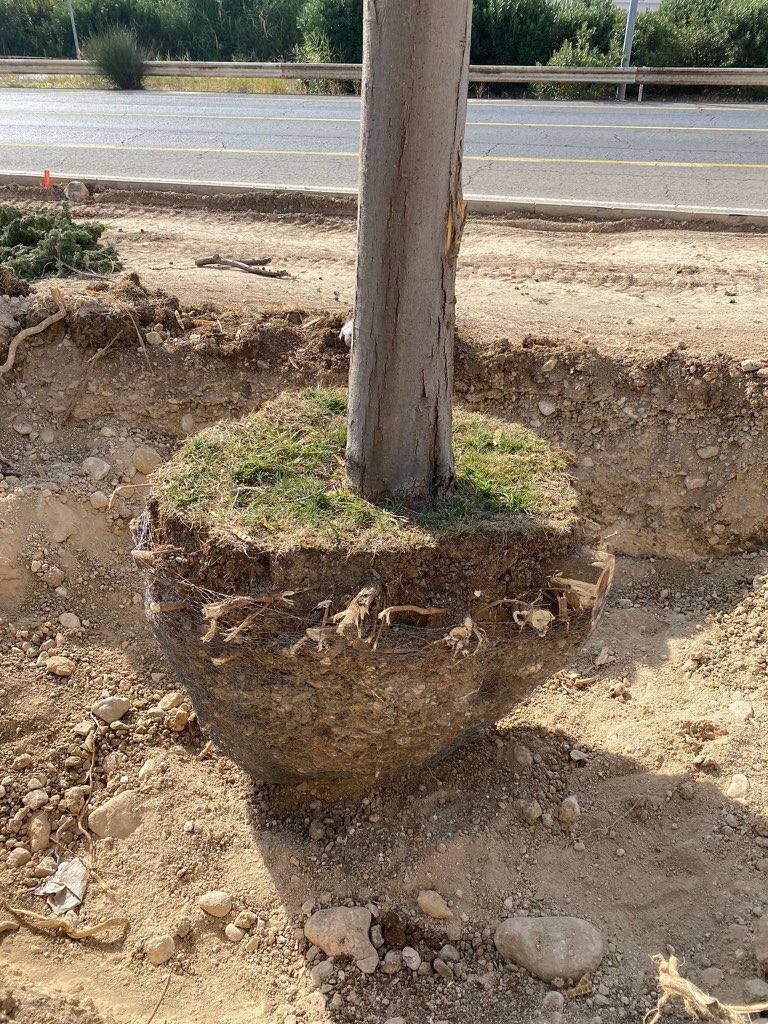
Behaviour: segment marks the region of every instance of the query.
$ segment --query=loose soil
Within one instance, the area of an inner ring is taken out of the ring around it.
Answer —
[[[587,995],[566,999],[565,1022],[638,1022],[658,997],[652,954],[677,952],[688,975],[725,1000],[750,1001],[762,983],[751,934],[767,908],[768,776],[765,757],[768,585],[765,437],[768,382],[740,362],[767,355],[763,307],[768,261],[760,235],[470,221],[459,288],[457,401],[533,428],[570,450],[590,541],[618,553],[617,579],[602,624],[570,670],[560,672],[468,747],[407,779],[349,798],[328,786],[266,787],[212,750],[183,702],[158,716],[157,703],[179,688],[151,638],[128,528],[147,491],[127,488],[105,509],[113,485],[144,485],[148,447],[166,459],[190,430],[249,412],[286,386],[343,382],[348,353],[337,335],[352,299],[354,226],[348,219],[95,205],[134,280],[64,282],[69,321],[29,340],[0,384],[0,835],[0,891],[9,904],[44,913],[45,902],[29,893],[47,848],[16,868],[6,858],[29,841],[22,797],[31,788],[46,788],[61,843],[82,856],[90,844],[67,819],[63,791],[87,781],[91,758],[75,728],[102,694],[125,694],[133,700],[123,726],[98,728],[91,808],[124,789],[139,792],[141,825],[127,838],[94,841],[96,863],[79,921],[127,917],[128,931],[78,941],[23,926],[0,933],[0,1021],[146,1024],[171,975],[154,1023],[367,1024],[402,1016],[408,1024],[547,1021],[540,1007],[549,987],[503,961],[492,945],[493,926],[509,914],[578,916],[589,919],[607,939],[607,953]],[[342,964],[326,994],[310,984],[302,907],[348,901],[401,912],[407,940],[429,961],[450,933],[462,959],[457,977],[363,974]],[[270,255],[293,275],[284,282],[190,267],[191,258],[218,250],[245,256]],[[54,308],[45,282],[28,295],[0,300],[0,362],[13,331],[38,321]],[[423,917],[415,896],[430,887],[452,900],[455,918],[445,924]],[[235,911],[223,921],[201,914],[195,898],[214,887],[232,893]],[[160,968],[146,960],[144,941],[177,928],[176,955]],[[259,915],[250,941],[228,942],[223,927],[242,908]],[[73,675],[61,679],[37,665],[41,648],[73,660]],[[577,796],[583,814],[571,828],[557,822],[557,808],[567,795]],[[520,802],[537,799],[545,813],[531,825],[520,817]],[[112,346],[86,373],[87,361],[112,341]]]

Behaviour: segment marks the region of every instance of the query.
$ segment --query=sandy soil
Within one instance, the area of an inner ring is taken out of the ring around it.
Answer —
[[[302,357],[274,325],[255,348],[219,353],[183,307],[215,300],[227,330],[227,307],[256,318],[278,298],[285,307],[346,312],[353,296],[353,226],[348,220],[171,210],[141,211],[104,205],[113,240],[145,284],[178,294],[187,326],[144,354],[126,340],[114,357],[101,359],[67,422],[62,422],[100,340],[67,332],[38,338],[0,382],[0,886],[0,1019],[20,1024],[147,1024],[160,997],[154,1024],[381,1024],[397,1016],[412,1024],[639,1022],[659,997],[653,955],[680,956],[685,974],[724,1000],[757,1001],[768,992],[754,937],[768,910],[768,769],[765,752],[768,586],[768,553],[758,525],[734,531],[722,552],[690,505],[675,513],[696,523],[685,562],[671,559],[660,526],[639,558],[636,534],[620,551],[617,580],[603,624],[571,670],[558,675],[471,745],[410,779],[352,796],[322,788],[263,787],[209,748],[196,720],[155,709],[179,688],[155,647],[143,614],[141,577],[130,561],[129,519],[142,507],[141,491],[101,508],[113,485],[143,482],[141,448],[167,457],[179,443],[184,415],[201,424],[244,411],[296,376],[339,374],[345,355],[307,347]],[[759,297],[768,263],[761,236],[658,230],[593,231],[475,221],[467,234],[460,291],[463,324],[473,339],[472,360],[494,368],[505,336],[516,343],[508,366],[525,378],[528,359],[560,361],[559,391],[568,382],[570,350],[599,378],[584,343],[622,359],[622,374],[649,374],[648,349],[668,351],[682,342],[709,358],[695,371],[739,383],[739,359],[767,352]],[[348,902],[400,913],[407,940],[429,964],[447,940],[460,957],[452,981],[432,972],[365,975],[342,960],[319,989],[308,972],[319,962],[302,930],[311,908]],[[544,1004],[551,987],[506,961],[493,946],[493,930],[504,917],[571,915],[591,921],[606,939],[606,954],[581,994]],[[94,861],[79,924],[124,918],[128,926],[81,941],[44,931],[6,907],[46,913],[45,902],[29,892],[51,868],[46,858],[67,851]],[[216,249],[239,255],[270,255],[293,276],[284,282],[187,268],[191,259]],[[125,838],[100,839],[87,828],[89,811],[125,790],[138,794],[137,828]],[[96,727],[91,751],[80,729],[95,701],[111,693],[131,698],[121,725]],[[765,407],[763,391],[751,385],[742,405],[713,399],[699,408],[699,417],[723,416],[723,440],[734,431],[729,404],[746,421]],[[506,399],[483,370],[460,370],[464,396],[504,411]],[[420,889],[436,889],[451,903],[454,917],[445,923],[423,916],[415,902]],[[200,911],[196,898],[214,888],[231,893],[234,910],[218,920]],[[146,942],[161,933],[174,936],[175,954],[160,967],[148,962]],[[243,941],[230,942],[223,931],[243,909],[258,916]],[[45,824],[23,799],[42,788],[52,837],[37,850]],[[590,389],[587,403],[627,429],[626,416]],[[564,797],[576,796],[582,815],[568,827],[556,817]],[[66,285],[67,303],[104,298],[81,283]],[[654,490],[654,460],[637,465],[638,489]],[[37,300],[0,300],[20,323]],[[72,659],[71,677],[46,671],[46,656]],[[544,813],[532,825],[521,818],[521,803],[536,799]],[[741,479],[725,455],[716,486]],[[69,790],[93,782],[83,815]],[[109,464],[101,481],[84,467],[89,456]],[[650,422],[627,425],[639,448]],[[568,438],[585,414],[582,405],[562,429]],[[521,386],[527,422],[537,399]],[[558,343],[530,348],[529,334]],[[616,510],[630,533],[633,510]],[[599,479],[609,491],[610,462]]]

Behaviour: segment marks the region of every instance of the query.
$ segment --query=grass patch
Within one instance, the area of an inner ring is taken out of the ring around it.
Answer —
[[[447,500],[430,513],[417,514],[392,504],[374,504],[344,488],[344,462],[346,439],[346,391],[319,388],[284,396],[243,421],[218,425],[187,440],[157,481],[160,511],[180,516],[192,525],[242,533],[270,548],[283,550],[302,544],[331,547],[340,542],[355,550],[433,543],[436,534],[480,528],[518,533],[539,527],[556,529],[571,518],[575,498],[564,470],[564,457],[540,438],[523,429],[489,417],[457,411],[454,420],[454,449],[457,467],[457,484]]]
[[[302,93],[306,91],[300,80],[244,78],[221,78],[170,76],[149,76],[144,79],[144,90],[149,91],[171,91],[217,93],[260,94],[277,94]],[[104,89],[109,87],[108,80],[99,75],[41,75],[0,73],[0,88],[78,89]]]

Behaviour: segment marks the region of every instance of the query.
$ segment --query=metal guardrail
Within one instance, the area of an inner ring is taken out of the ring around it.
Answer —
[[[660,68],[640,67],[618,68],[596,67],[504,66],[470,66],[470,83],[562,83],[648,85],[768,86],[768,68]],[[225,62],[163,61],[149,61],[146,65],[147,76],[210,77],[344,80],[360,81],[363,67],[358,64]],[[51,75],[92,75],[99,73],[89,61],[34,58],[0,58],[0,73]]]

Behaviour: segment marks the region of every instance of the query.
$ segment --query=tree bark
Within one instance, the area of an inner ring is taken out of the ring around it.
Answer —
[[[455,475],[451,444],[456,262],[466,213],[461,188],[461,159],[466,115],[472,0],[364,0],[363,104],[356,298],[350,377],[347,484],[373,501],[394,498],[415,509],[429,509],[449,491]]]

